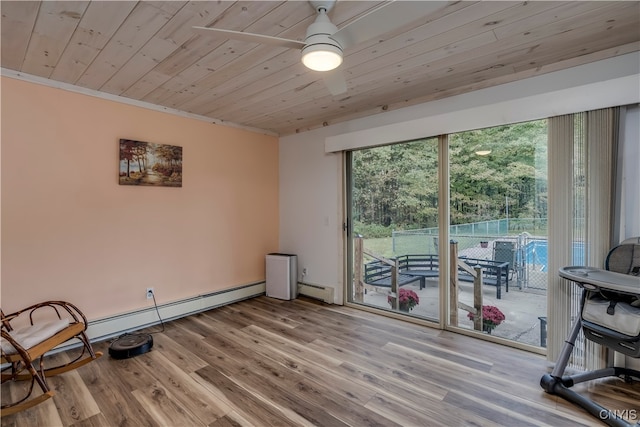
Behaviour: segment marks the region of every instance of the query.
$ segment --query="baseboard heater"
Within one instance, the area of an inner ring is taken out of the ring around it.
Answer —
[[[208,310],[265,294],[265,281],[193,297],[168,303],[157,305],[163,321],[169,321]],[[126,333],[154,325],[159,323],[158,314],[153,306],[138,310],[88,322],[87,335],[92,342],[105,340]]]
[[[158,305],[158,309],[163,321],[169,321],[262,295],[266,293],[265,281],[216,292]],[[113,338],[123,334],[159,324],[158,315],[154,306],[142,309],[94,320],[88,322],[87,334],[91,342],[97,342]],[[317,299],[329,304],[334,304],[334,288],[302,283],[298,283],[298,294]],[[59,346],[54,352],[64,351],[80,345],[76,343]]]
[[[298,282],[298,294],[324,301],[325,303],[332,304],[334,303],[334,288],[317,285],[308,284]]]

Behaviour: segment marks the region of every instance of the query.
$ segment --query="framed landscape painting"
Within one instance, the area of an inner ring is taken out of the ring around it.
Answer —
[[[125,139],[120,139],[119,146],[120,157],[119,166],[119,185],[128,185],[182,187],[182,147],[162,144],[156,144],[140,141]]]

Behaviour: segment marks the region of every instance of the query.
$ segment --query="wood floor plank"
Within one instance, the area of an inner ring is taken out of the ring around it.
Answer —
[[[305,343],[309,341],[309,336],[300,328],[300,324],[294,320],[280,316],[280,319],[269,319],[266,310],[262,315],[252,312],[242,311],[242,323],[238,323],[236,319],[239,317],[238,312],[232,312],[231,316],[229,311],[216,310],[205,313],[211,320],[225,324],[232,327],[243,327],[257,324],[266,329],[301,343]],[[293,323],[297,323],[297,326],[293,326]]]
[[[100,413],[86,419],[73,424],[73,427],[101,427],[111,425],[127,425],[125,424],[121,424],[115,423],[106,418],[103,413]]]
[[[451,406],[439,401],[435,402],[426,402],[428,405],[412,405],[400,399],[386,395],[376,395],[366,407],[383,416],[389,418],[396,419],[398,423],[405,426],[454,425],[474,425],[490,427],[495,426],[495,422],[478,417],[477,414],[469,413],[459,409],[455,412]]]
[[[326,393],[322,394],[315,389],[311,381],[298,374],[287,372],[285,368],[265,359],[248,364],[239,370],[238,374],[234,376],[233,380],[254,395],[258,395],[273,405],[288,418],[299,420],[303,419],[311,425],[339,425],[347,425],[328,411],[326,405],[329,400]],[[315,399],[309,398],[308,394],[314,394]]]
[[[621,379],[616,379],[615,382],[607,381],[600,382],[597,387],[592,387],[590,390],[592,394],[601,400],[606,399],[610,405],[615,405],[626,404],[631,405],[630,408],[640,412],[640,384],[635,385],[637,386],[630,388],[627,384],[624,388],[621,387],[623,383]]]
[[[568,417],[560,411],[553,409],[546,409],[547,398],[537,384],[522,385],[513,383],[507,379],[490,373],[475,370],[441,361],[435,367],[432,363],[428,366],[418,362],[411,362],[414,368],[406,367],[405,369],[417,376],[427,375],[434,381],[445,386],[449,391],[444,400],[451,402],[451,395],[463,396],[469,400],[480,400],[476,405],[481,405],[484,411],[488,405],[495,409],[504,408],[502,412],[508,412],[516,408],[516,419],[524,414],[526,419],[534,419],[538,422],[550,425],[565,425],[569,426],[578,423],[574,416]],[[514,418],[508,416],[507,420]],[[475,412],[483,412],[479,410]]]
[[[534,420],[526,415],[520,414],[510,408],[498,407],[492,399],[486,400],[475,400],[471,399],[466,395],[461,395],[457,393],[449,393],[444,402],[449,404],[453,407],[458,409],[453,412],[462,411],[472,413],[476,416],[485,419],[489,418],[494,425],[505,426],[511,426],[515,425],[525,427],[552,427],[556,424],[549,424],[543,422],[539,419]],[[563,424],[557,424],[559,426]]]
[[[172,362],[160,352],[150,352],[146,358],[140,358],[142,368],[141,373],[155,378],[159,384],[173,396],[173,400],[185,410],[192,414],[205,425],[210,423],[230,412],[230,408],[222,404],[211,397],[201,385],[194,380],[183,370]]]
[[[240,346],[250,347],[252,352],[243,354],[243,360],[249,363],[258,363],[268,359],[297,374],[320,383],[329,382],[332,386],[332,391],[339,394],[348,401],[352,400],[357,404],[364,404],[372,397],[375,392],[368,387],[360,384],[355,383],[351,380],[330,370],[318,367],[317,364],[308,362],[303,359],[292,357],[290,354],[273,351],[270,344],[254,337],[242,331],[228,330],[230,331],[221,331],[219,334]]]
[[[86,421],[94,425],[103,419],[108,421],[103,426],[115,425],[122,426],[154,426],[155,424],[149,419],[149,415],[142,406],[130,393],[138,387],[146,387],[152,384],[145,375],[143,377],[135,367],[131,368],[131,360],[119,361],[106,356],[98,360],[102,363],[93,362],[88,366],[92,367],[78,369],[79,374],[87,385],[88,390],[97,402],[103,417],[92,417]],[[107,347],[105,342],[93,346],[102,349],[106,352]],[[136,381],[137,376],[142,376],[145,381]]]
[[[53,399],[62,422],[65,425],[70,425],[88,418],[100,413],[100,409],[79,373],[79,370],[74,370],[61,375],[54,376],[47,379],[50,388],[56,392]],[[57,365],[70,362],[69,354],[60,353],[51,358],[52,365]]]
[[[29,426],[43,426],[52,427],[65,426],[59,414],[53,399],[49,399],[44,402],[29,409],[10,416],[5,416],[0,419],[3,427],[8,426],[16,427]],[[7,392],[4,388],[2,389],[3,405],[5,397],[11,397],[14,402],[16,398],[22,398],[24,394],[14,395],[11,391]],[[37,395],[42,394],[38,390]]]
[[[322,366],[336,366],[340,365],[341,361],[325,354],[309,349],[309,347],[298,343],[287,338],[266,330],[256,325],[252,325],[242,329],[246,332],[258,338],[261,338],[272,342],[274,351],[289,352],[311,362],[320,364]]]
[[[169,329],[164,333],[168,336],[182,348],[184,348],[196,354],[203,360],[209,364],[213,363],[218,358],[222,355],[213,347],[205,341],[205,337],[199,334],[194,333],[187,328],[179,327],[173,329]]]
[[[157,425],[171,427],[181,425],[198,426],[202,426],[206,425],[193,414],[182,406],[177,400],[173,394],[159,383],[156,383],[151,386],[146,388],[137,389],[132,392],[133,397],[143,406],[148,413],[150,417]]]
[[[244,317],[252,315],[260,319],[260,324],[266,322],[288,328],[295,328],[301,326],[302,322],[295,321],[291,317],[286,315],[286,313],[278,313],[274,310],[269,310],[264,308],[257,304],[247,301],[243,301],[237,304],[238,309],[243,311]]]
[[[246,301],[253,305],[259,307],[266,312],[270,313],[276,316],[285,316],[291,319],[293,314],[299,313],[299,309],[292,308],[290,302],[273,298],[264,298],[254,299],[256,298]],[[305,308],[306,311],[311,311],[307,308]]]
[[[409,380],[398,378],[393,376],[365,370],[355,365],[349,364],[344,364],[340,368],[343,374],[354,381],[369,385],[379,395],[392,397],[397,396],[401,396],[408,404],[423,405],[431,401],[441,401],[446,395],[446,391],[434,384],[419,385]]]
[[[327,376],[323,378],[317,374],[310,376],[265,357],[261,357],[253,359],[245,359],[246,363],[233,378],[241,382],[244,386],[265,397],[271,402],[279,403],[281,409],[289,407],[296,408],[296,412],[315,425],[340,425],[344,423],[351,425],[384,426],[397,425],[391,421],[377,418],[373,419],[368,411],[364,411],[364,405],[351,393],[347,390],[343,392],[336,388],[334,382],[327,382]],[[294,362],[296,366],[305,362],[301,359]]]
[[[551,364],[539,355],[466,336],[401,321],[348,307],[337,306],[303,298],[287,301],[262,296],[166,323],[163,331],[157,326],[144,330],[153,333],[154,346],[150,353],[119,361],[108,356],[109,341],[95,343],[94,348],[105,353],[103,357],[76,370],[50,379],[50,383],[58,392],[54,398],[23,412],[1,418],[0,427],[19,426],[177,426],[356,426],[546,426],[603,425],[600,421],[561,398],[545,393],[539,384],[542,375],[549,372]],[[630,422],[640,411],[640,381],[630,384],[612,378],[573,386],[575,390],[613,410],[625,411]],[[3,404],[26,384],[8,382],[1,385]],[[46,358],[45,363],[72,358],[76,349]]]
[[[446,360],[453,364],[465,366],[471,369],[488,372],[493,368],[494,362],[484,360],[474,355],[472,356],[449,350],[437,348],[439,346],[421,343],[410,340],[406,340],[399,344],[392,342],[386,344],[381,348],[388,349],[397,354],[401,354],[414,362],[418,362],[422,360],[423,355],[428,355],[429,359],[438,358]]]
[[[244,424],[233,419],[233,418],[229,416],[225,416],[221,418],[220,418],[213,423],[210,424],[209,427],[241,427],[244,425],[248,425],[248,423]]]
[[[199,313],[190,317],[188,320],[184,318],[176,320],[176,326],[189,330],[191,333],[195,333],[204,337],[208,336],[215,333],[215,328],[211,324],[207,316],[203,313]],[[250,323],[242,322],[242,327]],[[236,315],[235,318],[241,317]]]
[[[507,426],[517,425],[528,426],[536,426],[557,427],[564,426],[568,427],[575,426],[586,426],[577,419],[565,417],[553,412],[547,413],[539,411],[541,408],[514,399],[510,399],[503,394],[489,394],[482,398],[478,397],[473,394],[454,392],[450,392],[444,401],[456,407],[469,410],[478,415],[491,418],[496,424]]]
[[[280,381],[286,377],[298,376],[298,381],[306,378],[301,374],[289,371],[286,366],[276,362],[256,351],[258,344],[252,337],[237,330],[219,331],[221,332],[204,340],[212,344],[219,352],[228,354],[226,358],[218,357],[215,362],[223,362],[217,365],[212,364],[220,373],[252,396],[258,396],[274,405],[279,412],[296,424],[311,425],[341,425],[340,421],[326,412],[323,407],[298,399],[292,401],[286,389],[271,380]],[[229,398],[225,395],[223,399],[228,402],[233,401],[233,395]],[[220,397],[220,390],[215,389],[214,394]],[[243,414],[239,407],[233,412]],[[290,363],[296,367],[299,363],[295,361]],[[195,373],[206,378],[201,371]],[[253,414],[248,414],[250,419]]]
[[[192,372],[207,365],[207,362],[195,354],[187,347],[180,346],[166,334],[155,334],[153,338],[154,340],[154,349],[163,354],[168,359],[175,364],[181,367],[182,370],[186,372]]]
[[[206,367],[199,370],[195,373],[210,384],[210,389],[215,388],[218,395],[222,395],[227,404],[234,408],[236,412],[240,413],[252,423],[256,425],[296,425],[307,425],[304,423],[288,418],[283,414],[273,405],[255,396],[249,391],[226,375],[211,367]]]
[[[202,375],[193,372],[192,377],[206,388],[210,394],[231,408],[236,408],[210,425],[228,425],[253,426],[266,423],[255,417],[254,410],[259,414],[259,408],[257,411],[253,406],[247,407],[242,405],[242,398],[238,402],[234,392],[229,392],[229,387],[225,386],[224,382],[220,387],[220,383],[216,384],[212,383],[206,374]],[[292,421],[288,425],[312,426],[308,421],[289,410],[288,418]],[[244,410],[248,408],[248,412]]]

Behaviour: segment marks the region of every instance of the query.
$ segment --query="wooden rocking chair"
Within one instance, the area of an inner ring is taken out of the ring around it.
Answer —
[[[6,315],[0,310],[1,332],[1,360],[2,368],[1,381],[18,380],[30,380],[31,384],[27,394],[19,400],[1,406],[1,416],[12,414],[34,406],[50,398],[54,395],[45,378],[78,368],[102,356],[102,352],[94,352],[86,335],[87,321],[83,313],[74,305],[63,301],[48,301],[28,307],[17,312]],[[57,366],[45,368],[43,355],[61,344],[74,339],[79,340],[83,346],[81,354],[71,362]],[[32,397],[35,382],[37,382],[43,394]]]

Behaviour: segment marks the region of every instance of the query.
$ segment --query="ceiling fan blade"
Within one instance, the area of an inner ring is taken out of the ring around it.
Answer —
[[[323,79],[325,84],[329,91],[333,95],[339,95],[347,91],[347,86],[345,76],[340,68],[324,72],[323,73]]]
[[[348,24],[329,37],[340,43],[343,49],[371,39],[417,20],[446,5],[446,1],[395,1],[389,2]]]
[[[193,30],[201,34],[251,42],[255,43],[266,44],[295,49],[301,49],[305,46],[305,42],[263,35],[215,28],[194,26]]]

